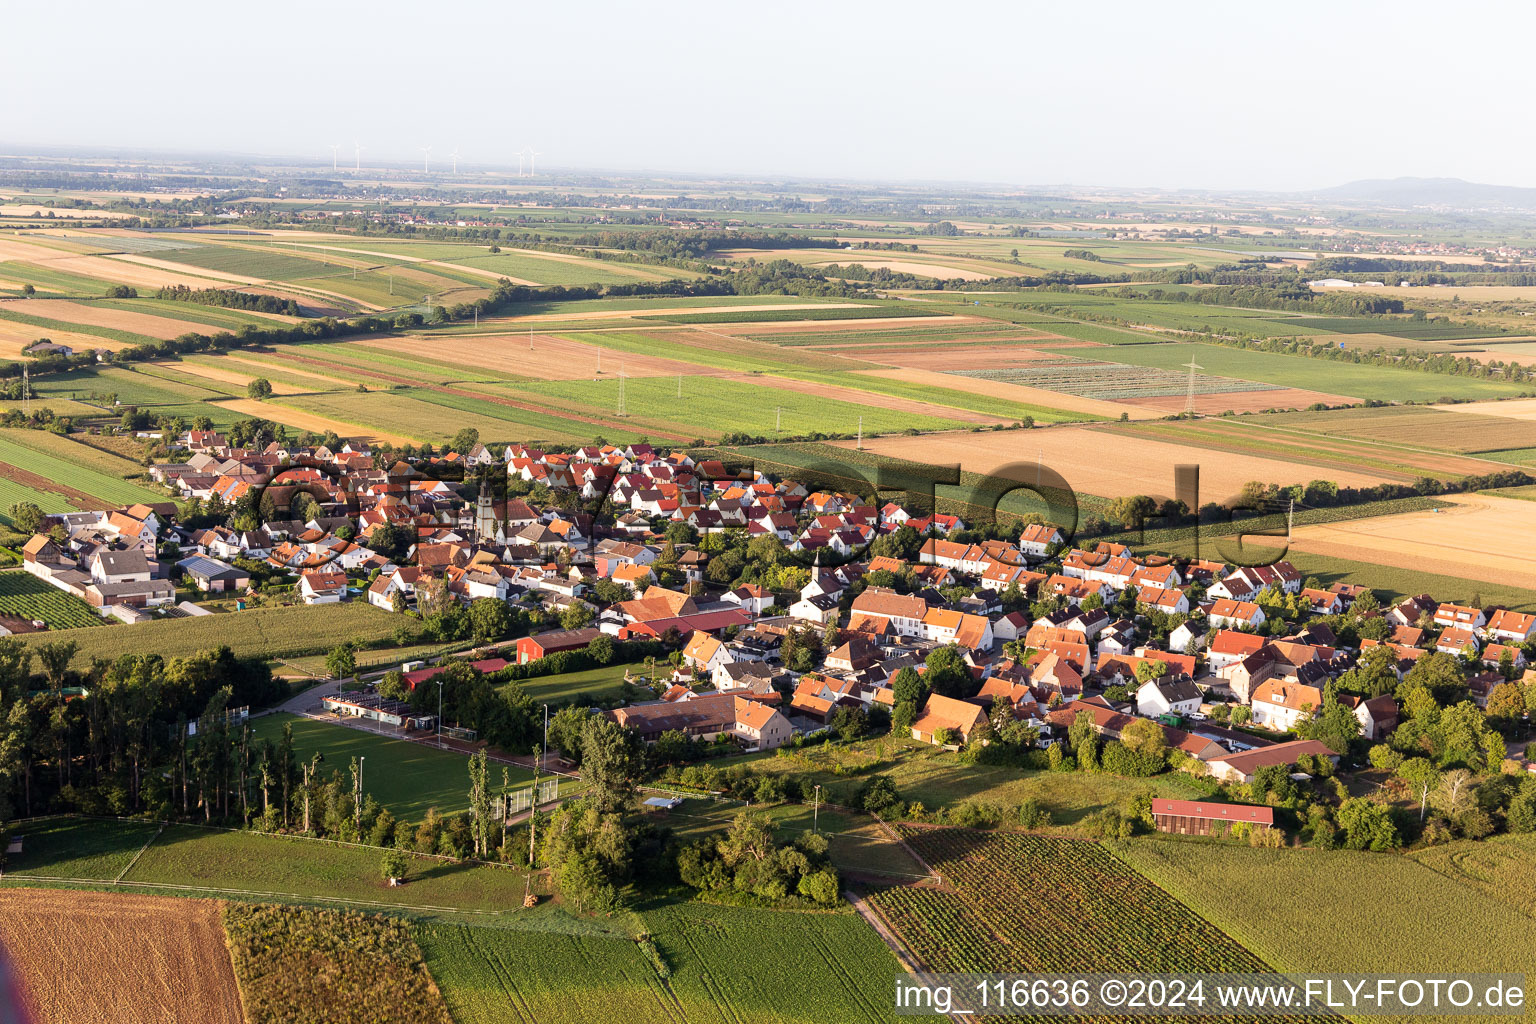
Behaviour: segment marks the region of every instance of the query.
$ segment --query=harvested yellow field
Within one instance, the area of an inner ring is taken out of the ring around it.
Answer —
[[[172,318],[61,299],[33,299],[8,300],[1,308],[30,315],[86,325],[116,329],[162,339],[168,339],[199,330],[206,332],[216,329]]]
[[[1465,413],[1525,421],[1536,420],[1536,398],[1528,398],[1499,401],[1485,401],[1457,404],[1435,405],[1430,408],[1460,413]]]
[[[1504,285],[1440,286],[1399,286],[1371,287],[1364,290],[1369,294],[1384,294],[1433,300],[1434,299],[1448,300],[1454,295],[1465,301],[1536,298],[1536,287]],[[1312,290],[1322,292],[1353,291],[1348,289],[1313,284]],[[1458,257],[1456,262],[1476,262]],[[1400,260],[1406,257],[1392,257]]]
[[[246,369],[255,376],[264,376],[266,371],[280,370],[288,375],[315,381],[317,391],[330,386],[356,387],[357,380],[333,376],[306,369],[299,368],[275,358],[268,360],[236,352],[232,352],[220,357],[232,365],[239,364],[239,368]]]
[[[449,339],[414,336],[400,337],[374,337],[353,343],[365,348],[399,353],[433,361],[442,360],[470,367],[484,368],[490,374],[498,373],[541,380],[570,380],[596,377],[600,372],[616,377],[621,367],[627,376],[714,375],[698,365],[668,358],[617,352],[558,336],[534,333],[532,351],[526,333],[494,336],[466,336]]]
[[[20,204],[9,203],[0,205],[0,217],[39,217],[65,220],[78,219],[100,220],[129,218],[136,215],[127,212],[96,209],[79,209],[57,208],[32,204]]]
[[[246,416],[268,419],[295,428],[322,434],[333,431],[343,438],[360,438],[373,442],[388,442],[394,445],[415,445],[419,440],[401,435],[364,429],[354,424],[291,408],[283,405],[248,399],[226,399],[211,402]]]
[[[185,272],[187,268],[172,264],[154,262],[148,265],[141,264],[138,257],[91,255],[52,257],[41,260],[34,254],[29,260],[43,263],[49,269],[60,270],[109,282],[129,285],[138,288],[157,289],[164,286],[183,285],[196,289],[216,286],[216,281],[235,280],[239,283],[247,283],[249,279],[221,275],[217,277],[196,275]]]
[[[190,361],[164,361],[150,364],[207,379],[240,386],[247,385],[261,375],[243,373],[236,370]],[[305,394],[310,390],[274,381],[270,381],[274,394],[283,395]]]
[[[1300,551],[1513,586],[1536,588],[1536,552],[1528,543],[1536,527],[1536,502],[1490,495],[1455,495],[1453,504],[1433,510],[1374,517],[1341,523],[1306,526],[1296,529],[1291,547]]]
[[[244,1024],[240,995],[226,944],[217,902],[167,897],[18,888],[0,891],[0,935],[23,990],[22,1001],[35,1024]]]
[[[1091,426],[1056,427],[976,433],[949,432],[910,437],[885,437],[864,441],[865,449],[883,455],[940,465],[960,465],[963,471],[990,476],[1007,467],[1015,467],[1005,476],[1025,482],[1033,482],[1037,458],[1064,478],[1074,491],[1106,497],[1142,494],[1157,497],[1173,497],[1175,466],[1199,465],[1201,474],[1201,502],[1223,501],[1236,496],[1246,482],[1256,480],[1286,485],[1318,477],[1317,469],[1254,455],[1219,452],[1157,440],[1119,436]],[[1330,470],[1327,475],[1342,486],[1369,486],[1386,481],[1384,476],[1356,471]],[[843,447],[853,447],[854,441],[834,442]]]
[[[1132,419],[1155,419],[1167,415],[1164,411],[1090,398],[1005,382],[963,376],[918,368],[861,371],[867,375],[933,386],[1027,404],[1118,419],[1123,412]]]
[[[21,358],[21,351],[45,337],[58,344],[66,345],[78,352],[101,348],[114,350],[127,347],[127,343],[97,336],[29,325],[0,319],[0,358],[11,359]],[[7,301],[0,308],[10,308]]]

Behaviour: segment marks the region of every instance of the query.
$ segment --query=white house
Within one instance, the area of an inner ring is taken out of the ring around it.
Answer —
[[[1170,713],[1184,715],[1197,711],[1202,701],[1201,691],[1192,681],[1186,680],[1177,682],[1150,680],[1141,685],[1134,694],[1138,713],[1144,716],[1151,717]]]

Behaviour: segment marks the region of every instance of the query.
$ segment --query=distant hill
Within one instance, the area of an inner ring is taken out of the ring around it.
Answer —
[[[1494,206],[1536,210],[1536,188],[1482,184],[1455,178],[1430,178],[1402,177],[1393,179],[1366,179],[1317,191],[1316,196],[1337,200],[1360,201],[1402,206],[1442,206],[1464,208]]]

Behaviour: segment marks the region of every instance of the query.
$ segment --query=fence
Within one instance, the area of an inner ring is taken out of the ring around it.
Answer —
[[[501,797],[493,798],[493,813],[505,818],[531,810],[535,806],[534,793],[537,788],[537,805],[541,806],[558,799],[559,778],[553,778],[545,780],[541,780],[534,786],[508,794],[504,801]],[[502,806],[503,801],[506,805],[504,810]]]

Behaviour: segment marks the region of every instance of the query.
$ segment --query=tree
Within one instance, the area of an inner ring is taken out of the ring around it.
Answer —
[[[607,634],[602,634],[592,640],[587,647],[587,654],[600,666],[605,666],[612,663],[617,654],[617,645],[612,637]]]
[[[456,432],[450,443],[449,448],[462,454],[467,454],[479,444],[480,437],[478,429],[470,427],[465,427]]]
[[[591,607],[580,601],[575,601],[561,613],[560,621],[563,629],[570,630],[583,628],[593,621],[595,615]]]
[[[1396,770],[1397,776],[1405,782],[1418,801],[1421,809],[1420,819],[1422,820],[1426,810],[1430,791],[1438,785],[1440,780],[1440,773],[1433,763],[1422,757],[1414,757],[1401,761]]]
[[[1486,710],[1486,716],[1501,728],[1510,728],[1523,717],[1526,711],[1526,695],[1520,686],[1513,682],[1504,682],[1495,687],[1489,694]]]
[[[354,676],[357,670],[356,661],[356,648],[352,643],[348,642],[332,649],[328,654],[326,660],[327,674],[334,679],[342,679]]]
[[[269,380],[265,378],[255,378],[248,383],[247,388],[248,399],[263,400],[272,396],[273,388]]]
[[[68,673],[68,667],[78,648],[77,641],[54,641],[37,645],[36,652],[38,659],[41,663],[44,677],[50,688],[56,691],[61,689]]]
[[[31,502],[19,502],[9,507],[9,515],[18,532],[26,534],[35,534],[39,532],[46,515],[39,506]]]
[[[973,691],[973,679],[969,667],[965,662],[958,647],[952,644],[932,650],[925,660],[924,683],[931,692],[952,697],[966,697]]]
[[[1395,848],[1401,845],[1401,839],[1388,807],[1364,798],[1351,798],[1345,800],[1338,810],[1338,822],[1346,837],[1343,845],[1348,849],[1381,851]]]
[[[383,676],[378,685],[377,691],[380,696],[386,699],[399,700],[408,700],[410,695],[410,688],[403,675],[398,669],[392,669]]]
[[[634,794],[635,781],[643,771],[643,758],[638,735],[604,716],[588,715],[582,727],[581,749],[582,778],[587,783],[589,795],[598,809],[609,813],[618,811],[628,806]]]
[[[512,615],[506,603],[494,597],[485,597],[474,600],[469,606],[468,613],[471,631],[476,640],[483,643],[499,639],[508,633],[512,626]]]
[[[34,285],[30,283],[25,283],[22,287],[21,292],[24,297],[33,297],[36,293],[36,289]]]
[[[840,739],[851,742],[862,737],[868,729],[868,715],[862,707],[840,706],[829,723]]]
[[[1118,497],[1111,501],[1109,508],[1109,516],[1127,529],[1138,529],[1148,517],[1152,516],[1157,510],[1157,504],[1153,499],[1145,495]]]
[[[1159,660],[1142,660],[1137,664],[1134,675],[1138,683],[1143,683],[1166,676],[1168,670],[1167,663]]]
[[[1160,763],[1166,752],[1166,736],[1157,723],[1149,719],[1138,718],[1121,729],[1120,741],[1129,751],[1148,759],[1155,759]]]
[[[397,848],[386,851],[382,857],[381,866],[383,877],[394,885],[404,881],[408,871],[409,859],[404,852]]]
[[[1353,711],[1337,700],[1330,687],[1325,694],[1321,711],[1317,717],[1302,724],[1298,731],[1303,738],[1322,742],[1337,754],[1347,753],[1350,745],[1360,734],[1361,726]]]

